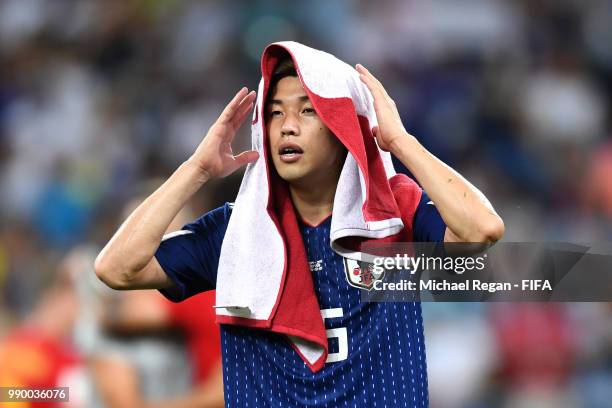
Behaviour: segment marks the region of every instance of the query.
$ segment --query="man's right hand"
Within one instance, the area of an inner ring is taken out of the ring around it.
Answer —
[[[232,173],[242,166],[257,160],[259,156],[258,151],[250,150],[234,156],[231,145],[237,131],[249,115],[256,97],[255,91],[248,92],[247,88],[243,87],[234,97],[225,108],[218,119],[211,127],[205,137],[189,160],[202,172],[202,176],[208,179],[225,177]]]
[[[225,177],[244,165],[258,159],[258,153],[254,151],[247,151],[234,156],[231,148],[231,144],[236,133],[252,108],[256,92],[248,92],[247,88],[242,88],[223,111],[193,155],[174,172],[167,181],[139,205],[125,221],[97,257],[95,263],[95,270],[98,277],[110,287],[116,289],[139,289],[166,288],[174,284],[164,272],[154,256],[169,225],[180,210],[201,186],[212,178]]]

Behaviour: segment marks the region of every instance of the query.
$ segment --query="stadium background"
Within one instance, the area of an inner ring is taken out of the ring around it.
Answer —
[[[168,176],[193,150],[226,101],[243,84],[255,89],[259,80],[258,59],[264,44],[289,38],[331,52],[350,63],[362,62],[379,77],[400,108],[406,128],[434,153],[484,190],[506,223],[506,241],[612,241],[612,10],[612,2],[603,0],[468,1],[271,1],[81,0],[3,0],[0,11],[0,339],[26,318],[45,287],[57,275],[62,258],[78,244],[103,245],[119,221],[120,209],[144,181]],[[424,308],[432,407],[607,407],[612,396],[612,305],[587,303],[533,305],[427,304]],[[193,201],[198,212],[208,210],[236,196],[240,175],[206,187]],[[250,138],[244,128],[237,138],[237,149],[248,147]]]

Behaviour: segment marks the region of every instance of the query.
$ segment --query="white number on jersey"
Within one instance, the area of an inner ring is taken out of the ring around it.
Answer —
[[[346,327],[340,327],[342,328],[326,329],[327,339],[338,338],[338,352],[328,354],[326,361],[326,363],[346,360],[348,356],[348,344],[347,331]],[[322,309],[321,313],[323,320],[333,318],[343,317],[343,308],[333,308],[331,309]]]

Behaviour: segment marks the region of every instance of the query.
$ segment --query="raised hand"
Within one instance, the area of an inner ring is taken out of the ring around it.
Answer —
[[[217,120],[211,127],[205,137],[189,160],[196,164],[207,178],[220,178],[229,175],[244,165],[257,160],[259,156],[257,152],[252,150],[243,152],[237,155],[233,154],[231,144],[237,131],[249,115],[256,97],[255,91],[249,92],[247,88],[243,86],[225,108]]]
[[[395,141],[399,138],[405,137],[407,133],[403,125],[394,100],[390,97],[383,86],[378,79],[373,76],[363,65],[357,63],[356,68],[360,75],[360,79],[368,88],[372,94],[374,99],[374,106],[378,124],[373,130],[374,136],[376,137],[379,147],[386,151],[391,151]]]

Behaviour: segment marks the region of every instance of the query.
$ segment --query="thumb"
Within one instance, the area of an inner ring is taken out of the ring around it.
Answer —
[[[235,161],[241,166],[251,163],[255,161],[259,158],[259,154],[258,152],[254,150],[249,150],[251,151],[246,151],[234,156]]]
[[[375,138],[377,145],[384,151],[388,152],[390,150],[389,149],[386,143],[380,138],[379,137],[380,133],[379,128],[378,126],[374,126],[372,129],[372,133]]]
[[[379,128],[378,126],[374,126],[372,129],[372,133],[374,137],[378,139],[379,133]]]

